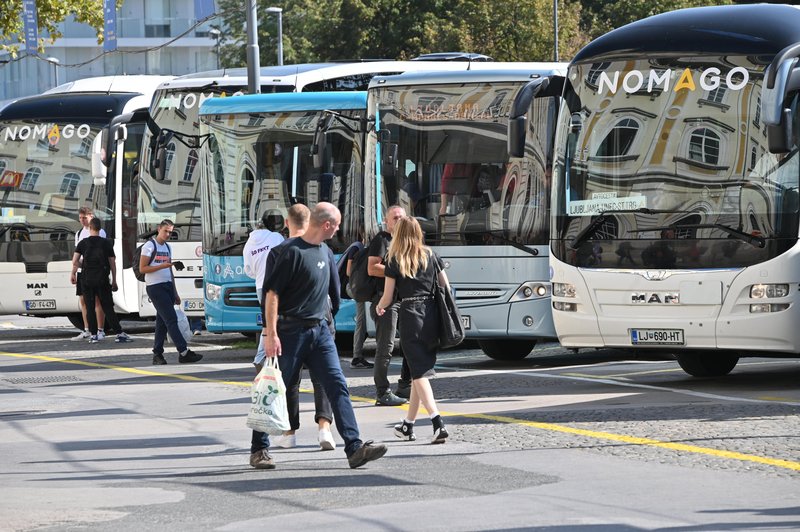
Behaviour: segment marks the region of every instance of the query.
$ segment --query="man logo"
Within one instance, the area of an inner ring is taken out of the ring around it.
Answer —
[[[678,293],[656,293],[636,292],[631,294],[631,304],[680,304],[680,298]]]

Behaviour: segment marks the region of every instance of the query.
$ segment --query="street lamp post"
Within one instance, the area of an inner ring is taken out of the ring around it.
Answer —
[[[221,31],[217,28],[210,28],[209,32],[215,40],[216,69],[220,69],[220,45]]]
[[[559,55],[558,32],[558,0],[553,0],[553,16],[554,38],[554,61],[557,62],[559,61]]]
[[[53,65],[54,79],[54,86],[58,86],[59,84],[58,73],[58,65],[60,62],[59,58],[54,57],[50,56],[52,57],[47,57],[46,60],[47,61]]]
[[[283,57],[282,34],[282,8],[278,7],[270,7],[265,11],[268,13],[272,13],[277,14],[277,25],[278,29],[277,38],[277,53],[278,65],[283,65]]]

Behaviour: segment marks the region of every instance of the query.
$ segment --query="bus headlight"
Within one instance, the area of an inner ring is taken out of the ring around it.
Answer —
[[[533,298],[539,298],[548,297],[550,294],[550,287],[547,283],[533,282],[526,282],[518,288],[510,300],[510,302],[526,300]]]
[[[210,301],[215,301],[219,299],[221,292],[221,286],[210,283],[206,283],[206,299]]]
[[[576,297],[576,293],[575,286],[571,284],[567,283],[552,283],[553,296],[557,297],[574,298]]]
[[[760,299],[767,298],[775,298],[786,297],[789,292],[789,284],[757,284],[751,286],[750,295],[751,298],[756,298]]]

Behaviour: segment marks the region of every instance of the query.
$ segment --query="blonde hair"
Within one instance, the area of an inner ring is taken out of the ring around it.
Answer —
[[[432,251],[423,243],[423,233],[418,221],[411,217],[404,217],[397,222],[387,255],[387,262],[395,261],[402,276],[412,278],[422,269],[427,268],[429,259]]]

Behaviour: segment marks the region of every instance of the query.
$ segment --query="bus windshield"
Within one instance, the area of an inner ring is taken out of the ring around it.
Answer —
[[[647,58],[572,65],[569,71],[564,105],[559,120],[554,194],[553,255],[565,263],[582,267],[701,268],[735,268],[762,262],[788,250],[798,239],[798,172],[797,149],[779,156],[768,151],[767,128],[760,118],[760,99],[765,65],[755,56]],[[792,103],[793,120],[797,120],[797,100]]]
[[[323,200],[337,205],[342,213],[342,226],[329,244],[336,254],[343,251],[358,235],[363,219],[360,207],[363,203],[363,134],[360,124],[366,110],[342,110],[333,114],[323,111],[310,111],[211,116],[208,123],[210,133],[207,165],[211,175],[205,181],[208,204],[203,226],[203,247],[205,253],[213,255],[241,255],[242,247],[264,213],[269,211],[284,220],[291,205],[299,202],[310,207]],[[320,124],[325,124],[325,142],[315,146],[315,132]],[[312,144],[318,149],[321,167],[315,167]],[[281,227],[269,228],[287,234],[285,224]]]
[[[151,117],[158,127],[173,133],[166,145],[164,180],[159,180],[154,177],[150,150],[145,149],[140,175],[140,191],[138,215],[138,232],[141,238],[156,231],[158,222],[166,218],[175,222],[173,241],[196,242],[201,241],[201,220],[199,186],[201,168],[198,164],[202,143],[207,141],[199,136],[199,110],[202,103],[209,98],[228,97],[246,93],[246,86],[223,86],[210,82],[207,87],[194,88],[164,89],[156,91],[151,108]],[[145,147],[150,147],[154,134],[148,127],[143,142]],[[292,86],[277,86],[271,90],[292,91]],[[270,92],[271,86],[263,86],[261,92]]]
[[[102,126],[95,123],[56,122],[40,120],[20,120],[0,123],[0,262],[24,262],[29,265],[28,271],[36,271],[34,264],[46,265],[50,261],[71,260],[75,239],[75,234],[81,227],[77,214],[79,208],[83,206],[92,207],[98,217],[106,220],[111,214],[105,185],[95,186],[92,174],[92,145]]]
[[[388,142],[384,134],[379,146],[382,153],[397,150],[395,168],[387,168],[385,156],[379,159],[385,205],[399,204],[420,221],[428,244],[441,245],[497,245],[511,242],[524,245],[547,243],[549,158],[556,105],[554,98],[534,99],[532,115],[544,121],[528,137],[527,153],[531,156],[524,159],[510,159],[507,147],[508,116],[515,97],[524,82],[481,83],[388,87],[375,89],[380,129],[389,132]]]

